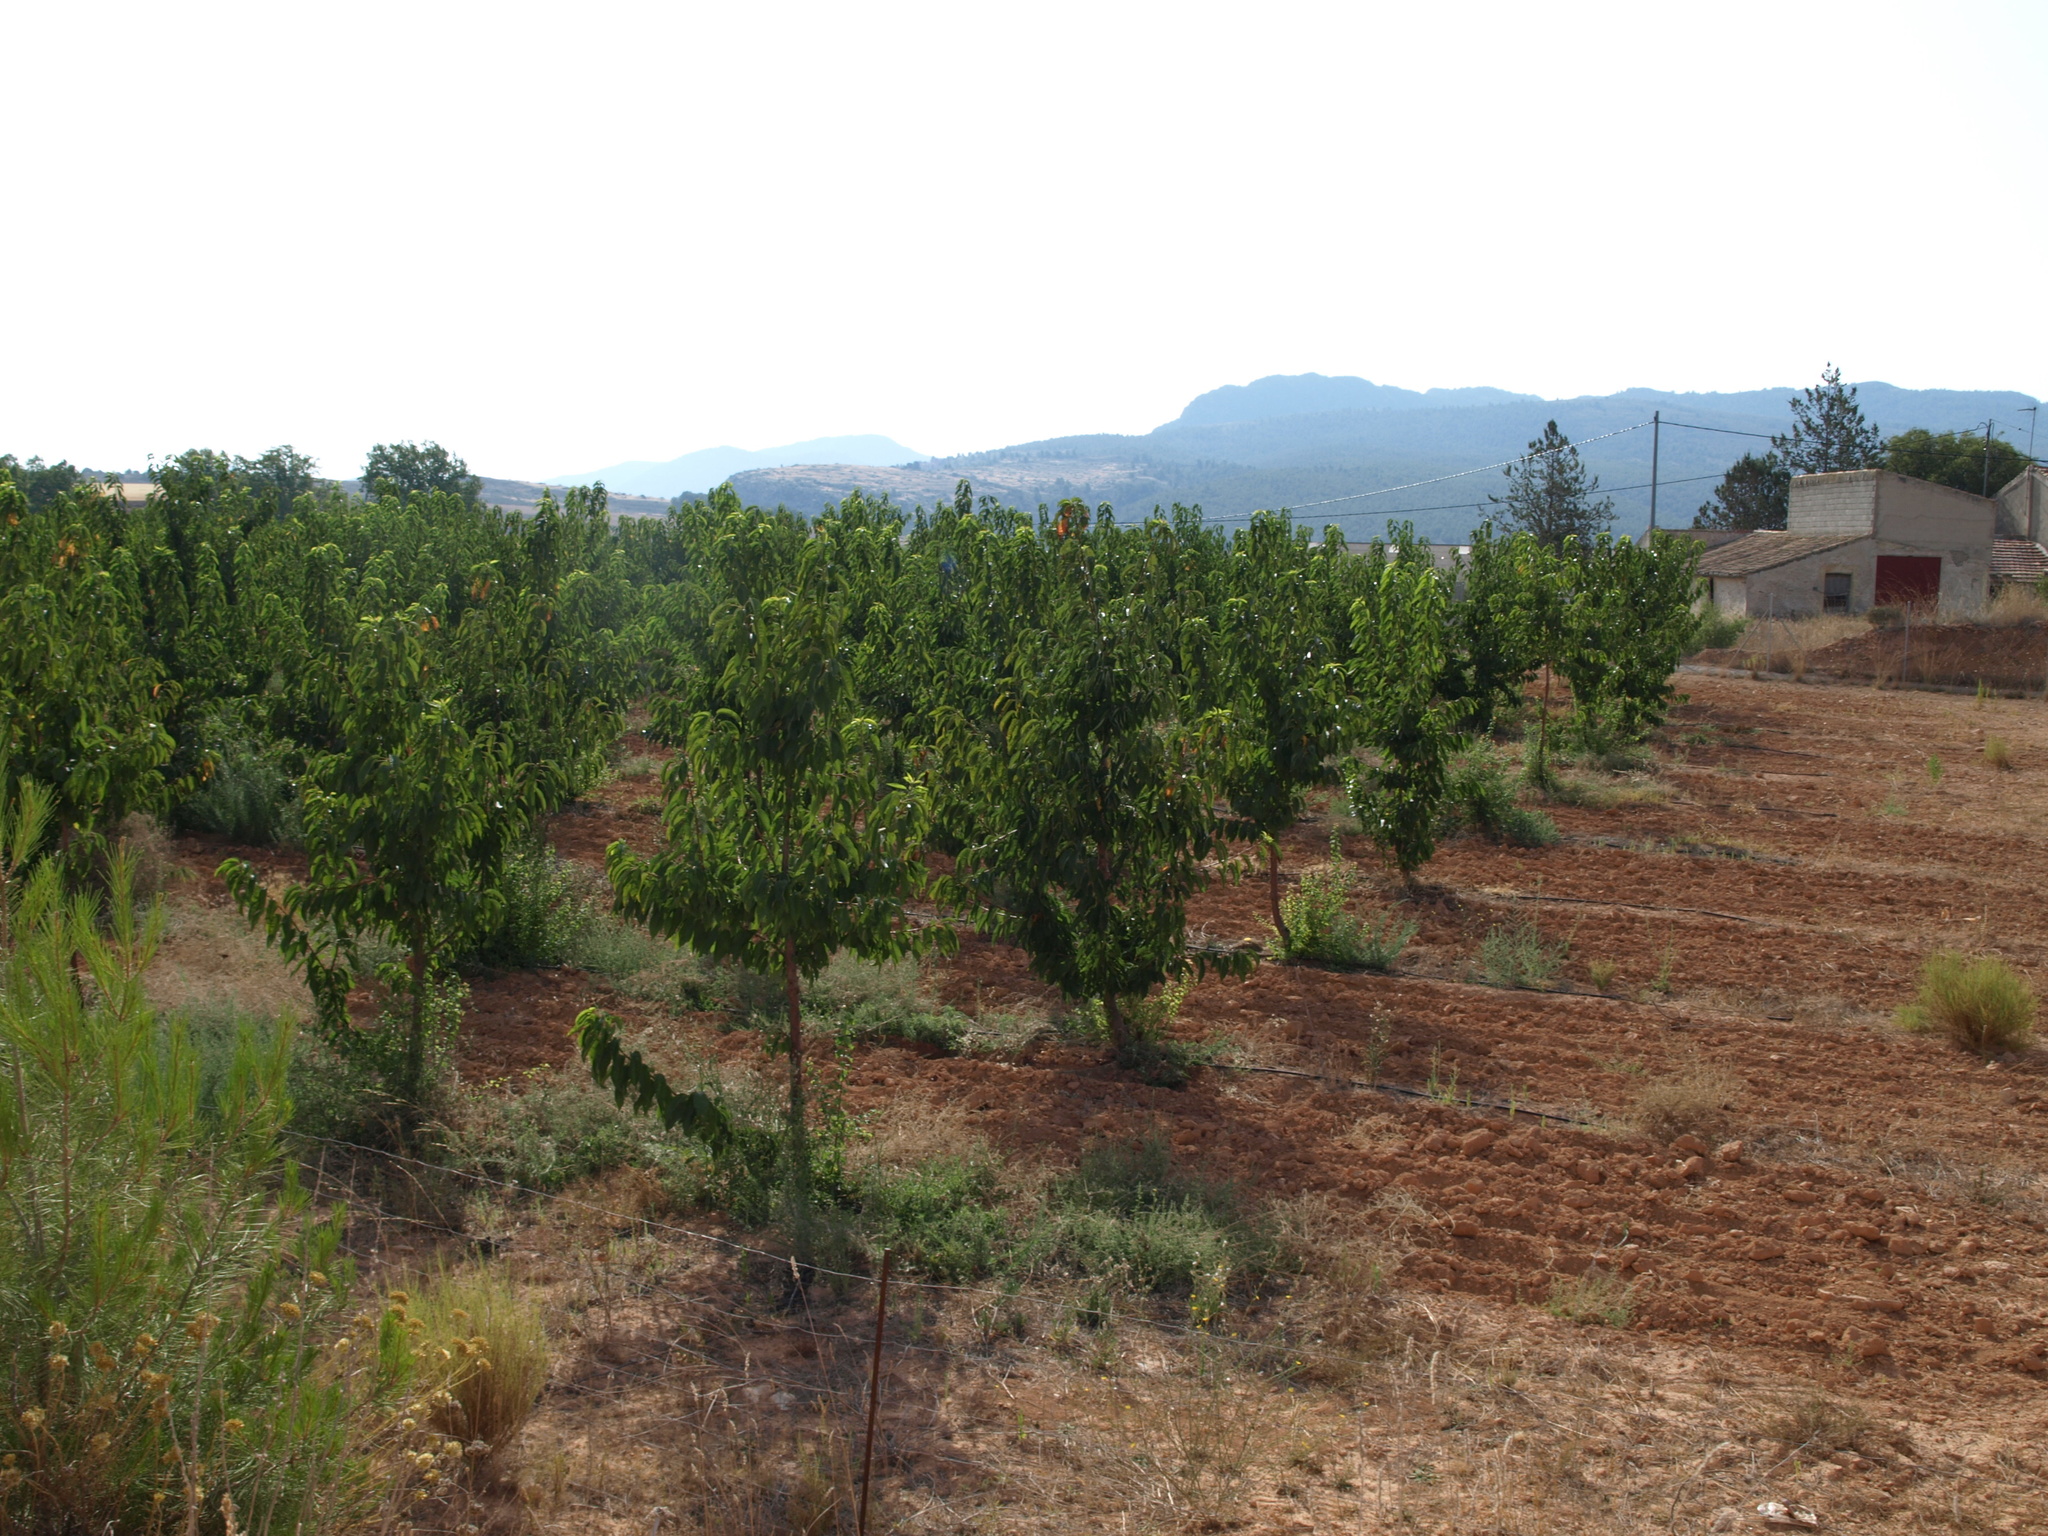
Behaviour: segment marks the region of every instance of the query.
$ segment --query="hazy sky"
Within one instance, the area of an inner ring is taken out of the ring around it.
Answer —
[[[0,166],[11,212],[0,248],[0,449],[119,469],[199,444],[248,454],[288,440],[347,475],[374,440],[439,438],[487,474],[533,476],[708,447],[875,431],[938,454],[1075,431],[1148,431],[1211,386],[1313,369],[1413,387],[1486,383],[1548,395],[1808,383],[1831,358],[1853,379],[2048,394],[2048,329],[2042,322],[2048,4],[1503,4],[604,4],[150,4],[11,6]]]

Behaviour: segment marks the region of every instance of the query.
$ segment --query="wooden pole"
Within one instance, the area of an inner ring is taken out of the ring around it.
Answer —
[[[880,1372],[890,1277],[894,1250],[884,1250],[872,1353],[869,1398],[867,1407],[861,1490],[857,1522],[857,1536],[867,1536],[869,1500]]]

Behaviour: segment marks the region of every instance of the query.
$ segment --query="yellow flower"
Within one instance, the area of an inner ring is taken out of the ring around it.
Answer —
[[[70,1362],[67,1357],[61,1354],[52,1353],[48,1358],[48,1365],[52,1371],[60,1374],[68,1370]]]
[[[308,1273],[307,1282],[317,1288],[325,1289],[329,1283],[328,1278],[321,1272],[316,1270]]]
[[[457,1308],[452,1310],[450,1315],[452,1320],[459,1322],[467,1322],[470,1318],[470,1314],[464,1309]]]
[[[238,1418],[228,1418],[224,1424],[224,1429],[230,1433],[239,1432],[246,1427],[245,1422]]]
[[[410,1298],[407,1292],[400,1290],[396,1290],[389,1293],[389,1299],[401,1308],[409,1304]]]
[[[48,1337],[54,1340],[65,1338],[69,1330],[67,1325],[60,1320],[53,1320],[48,1327]]]
[[[42,1409],[32,1407],[22,1411],[20,1415],[20,1421],[27,1428],[33,1431],[40,1428],[45,1421],[45,1415]]]
[[[476,1363],[476,1367],[478,1371],[488,1373],[493,1369],[491,1362],[488,1358],[479,1358]]]
[[[90,1449],[95,1453],[103,1453],[111,1446],[111,1437],[103,1432],[92,1436],[88,1443]]]
[[[185,1331],[187,1337],[197,1342],[205,1342],[217,1327],[220,1321],[219,1317],[209,1312],[201,1312],[187,1325]]]
[[[352,1346],[354,1341],[352,1337],[344,1335],[335,1341],[331,1348],[337,1353],[346,1353]]]
[[[147,1332],[138,1334],[129,1352],[137,1359],[146,1358],[158,1348],[158,1340]]]
[[[416,1420],[410,1417],[407,1417],[401,1420],[401,1428],[409,1431],[417,1427]]]
[[[280,1302],[277,1309],[281,1315],[290,1320],[297,1321],[302,1315],[302,1311],[295,1303],[288,1301]]]

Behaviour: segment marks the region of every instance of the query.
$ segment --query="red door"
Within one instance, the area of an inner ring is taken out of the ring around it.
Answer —
[[[1875,584],[1875,603],[1879,606],[1933,608],[1938,602],[1941,566],[1941,557],[1878,555],[1876,559]]]

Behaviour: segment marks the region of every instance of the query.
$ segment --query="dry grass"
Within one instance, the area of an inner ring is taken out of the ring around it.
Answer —
[[[1764,1422],[1762,1434],[1789,1452],[1813,1450],[1823,1455],[1833,1451],[1859,1451],[1875,1426],[1869,1414],[1859,1407],[1839,1403],[1819,1394],[1800,1398]]]
[[[2009,744],[2003,737],[1991,736],[1986,738],[1983,748],[1983,756],[1987,765],[1997,771],[2006,772],[2011,771],[2014,765]]]
[[[1983,608],[1967,615],[1943,616],[1943,622],[1967,622],[1992,627],[2015,627],[2048,624],[2048,604],[2033,587],[2008,585],[2000,588]]]
[[[310,998],[303,981],[232,908],[211,906],[173,893],[166,901],[166,930],[156,963],[145,976],[145,985],[151,1006],[166,1012],[189,1008],[215,1008],[229,1002],[242,1013],[265,1018],[311,1016]]]
[[[1745,1085],[1738,1076],[1702,1063],[1694,1063],[1675,1075],[1646,1082],[1637,1093],[1628,1117],[1630,1125],[1643,1133],[1667,1141],[1686,1133],[1712,1137],[1728,1128],[1730,1107]]]
[[[1790,673],[1803,679],[1813,653],[1842,640],[1854,638],[1868,632],[1868,623],[1860,617],[1831,614],[1799,618],[1754,620],[1738,644],[1746,663],[1754,669]]]
[[[1973,959],[1953,953],[1937,953],[1924,962],[1918,996],[1898,1014],[1899,1025],[1912,1031],[1942,1031],[1957,1045],[1986,1054],[2023,1049],[2032,1043],[2038,1002],[2027,980],[2002,961],[1990,955]]]
[[[458,1348],[451,1392],[454,1399],[440,1428],[469,1442],[482,1441],[492,1455],[502,1451],[524,1425],[545,1384],[550,1365],[539,1297],[492,1267],[471,1267],[442,1273],[428,1283],[412,1312],[426,1322],[428,1335],[468,1341],[467,1353]]]

